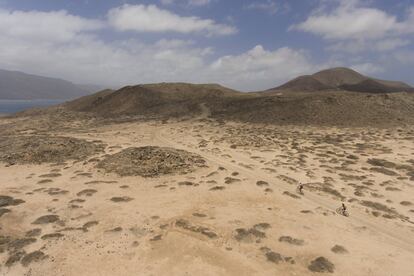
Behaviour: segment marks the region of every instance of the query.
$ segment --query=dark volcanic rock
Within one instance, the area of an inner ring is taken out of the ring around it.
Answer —
[[[329,273],[333,273],[335,268],[334,264],[332,263],[324,257],[319,257],[314,260],[311,263],[308,267],[309,270],[313,272],[318,272],[322,273],[324,272]]]
[[[47,258],[47,254],[46,256],[42,251],[35,251],[30,253],[29,253],[22,258],[21,260],[21,264],[26,267],[27,266],[33,262],[38,262]]]
[[[339,245],[335,245],[335,246],[331,248],[331,251],[338,254],[344,254],[349,252],[344,248],[345,247]]]
[[[13,206],[15,206],[23,203],[26,201],[19,199],[15,199],[12,197],[8,196],[0,195],[0,207]]]
[[[200,167],[205,167],[205,161],[201,156],[182,150],[170,148],[166,148],[151,146],[146,147],[132,148],[125,149],[118,153],[108,156],[98,163],[97,167],[103,169],[107,172],[111,172],[116,173],[121,176],[133,176],[154,177],[162,175],[179,173],[182,174],[191,172]]]
[[[59,220],[59,217],[56,215],[46,215],[41,217],[40,217],[35,220],[32,224],[44,224],[53,223]]]
[[[104,148],[102,144],[96,143],[74,138],[64,137],[36,136],[27,137],[23,136],[17,137],[8,137],[10,138],[0,140],[0,161],[15,164],[25,164],[57,163],[72,159],[77,160],[85,159],[89,156],[99,152],[102,152]]]

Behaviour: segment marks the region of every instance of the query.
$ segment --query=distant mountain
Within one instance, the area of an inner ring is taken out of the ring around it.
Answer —
[[[98,91],[93,89],[89,89],[86,87],[80,87],[70,82],[64,80],[27,74],[22,72],[2,70],[0,68],[0,99],[21,100],[48,99],[71,99],[86,95]]]
[[[300,76],[276,88],[270,89],[270,91],[277,91],[282,90],[300,92],[308,92],[332,90],[341,90],[357,92],[376,93],[408,92],[414,92],[414,88],[405,83],[400,82],[380,80],[368,77],[348,68],[339,67],[321,71],[311,75]]]

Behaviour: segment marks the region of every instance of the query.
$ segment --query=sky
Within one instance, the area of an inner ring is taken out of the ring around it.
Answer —
[[[236,0],[158,0],[154,1],[126,0],[0,0],[0,68],[65,79],[80,84],[93,84],[109,87],[117,87],[143,83],[170,82],[217,83],[243,91],[255,91],[275,87],[299,75],[310,74],[323,69],[340,66],[350,67],[364,74],[378,78],[404,81],[414,86],[414,0]]]

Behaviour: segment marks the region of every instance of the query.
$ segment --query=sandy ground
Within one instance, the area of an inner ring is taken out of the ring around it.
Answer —
[[[414,131],[409,129],[379,130],[261,126],[232,123],[219,123],[205,119],[180,122],[158,123],[127,123],[105,126],[87,130],[72,130],[53,134],[85,139],[90,141],[100,140],[107,144],[106,153],[113,154],[129,147],[142,146],[167,146],[199,154],[207,160],[207,167],[182,175],[169,175],[152,178],[134,177],[120,177],[97,168],[94,162],[70,161],[65,164],[13,165],[0,164],[0,195],[21,199],[24,203],[6,207],[10,211],[0,217],[0,235],[23,239],[29,230],[37,229],[33,239],[21,248],[26,254],[38,251],[45,253],[41,258],[6,264],[12,254],[7,249],[0,253],[0,275],[278,275],[317,275],[321,274],[342,275],[414,275],[414,174]],[[332,266],[331,271],[311,264],[318,257],[324,257]],[[57,215],[58,221],[41,224],[33,224],[40,216]],[[394,164],[386,168],[368,163],[371,158],[384,159]],[[350,216],[345,217],[335,213],[342,201],[347,204]],[[304,195],[297,194],[296,189],[299,182],[305,183]],[[130,200],[114,202],[112,197],[124,197]],[[92,157],[102,158],[102,153]]]

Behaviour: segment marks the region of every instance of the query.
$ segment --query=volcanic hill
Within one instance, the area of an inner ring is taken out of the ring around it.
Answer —
[[[405,83],[401,82],[381,80],[376,79],[365,76],[349,68],[338,67],[321,71],[311,75],[300,76],[278,87],[270,89],[269,91],[278,91],[282,90],[285,91],[304,92],[327,91],[335,90],[359,92],[374,93],[410,92],[414,92],[414,88]]]

